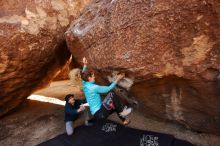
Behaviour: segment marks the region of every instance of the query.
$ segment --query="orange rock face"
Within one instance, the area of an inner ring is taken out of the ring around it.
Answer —
[[[27,96],[31,94],[34,90],[47,84],[54,76],[57,72],[65,63],[69,59],[70,55],[69,51],[67,49],[63,35],[70,22],[76,18],[80,13],[80,12],[89,1],[90,0],[77,0],[73,1],[69,0],[46,0],[36,1],[22,0],[24,1],[16,0],[9,0],[5,1],[0,1],[0,54],[0,116],[12,110],[25,100]]]
[[[70,60],[68,60],[61,70],[57,72],[57,74],[55,78],[54,77],[53,81],[68,80],[69,78],[69,76],[68,76],[71,69],[72,69],[71,64],[72,66],[72,61],[70,57]]]
[[[171,0],[151,0],[147,1],[135,0],[101,0],[94,0],[92,4],[84,10],[81,16],[75,21],[72,24],[66,33],[66,38],[69,49],[76,60],[81,61],[83,56],[87,57],[90,67],[100,71],[105,75],[117,71],[125,72],[129,78],[132,78],[133,86],[129,88],[133,94],[139,101],[139,109],[147,115],[151,115],[151,117],[157,117],[178,122],[198,131],[202,131],[220,134],[220,106],[220,96],[219,92],[220,72],[220,4],[218,0],[205,0],[207,1],[195,0],[190,1],[184,0],[179,0],[175,1]]]
[[[146,117],[159,119],[170,120],[182,124],[191,129],[201,132],[206,132],[215,134],[220,135],[220,111],[220,107],[218,106],[220,103],[219,95],[220,87],[220,82],[216,81],[196,80],[189,80],[181,78],[178,78],[174,76],[157,79],[153,79],[141,82],[136,84],[132,86],[131,91],[135,96],[139,104],[138,108]]]
[[[107,69],[122,70],[133,73],[138,77],[145,78],[162,77],[170,75],[175,75],[179,77],[190,78],[194,79],[199,74],[209,68],[220,69],[220,62],[219,53],[220,55],[219,42],[220,20],[218,12],[220,8],[218,1],[202,1],[196,0],[190,1],[182,0],[174,1],[170,0],[166,1],[159,0],[155,1],[138,1],[132,0],[128,2],[125,0],[120,1],[116,0],[105,0],[103,1],[96,1],[87,8],[79,19],[73,23],[66,33],[68,45],[72,53],[76,59],[80,59],[84,56],[92,56],[87,59],[91,62],[91,67],[98,69]]]

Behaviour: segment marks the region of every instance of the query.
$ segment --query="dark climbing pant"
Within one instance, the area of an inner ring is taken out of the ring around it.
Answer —
[[[107,119],[109,115],[110,115],[115,112],[116,112],[119,118],[123,121],[125,121],[125,118],[121,116],[120,116],[119,112],[120,113],[123,111],[124,105],[121,101],[119,97],[113,92],[112,92],[108,93],[108,94],[103,101],[101,108],[94,114],[94,118],[97,119]]]

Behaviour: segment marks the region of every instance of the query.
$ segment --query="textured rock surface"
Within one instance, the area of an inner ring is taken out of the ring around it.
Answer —
[[[90,67],[103,72],[103,76],[116,71],[121,71],[126,72],[127,76],[135,82],[131,88],[132,92],[140,102],[139,108],[147,115],[176,121],[198,131],[202,131],[220,134],[220,110],[219,106],[220,102],[219,88],[220,50],[220,2],[217,0],[194,0],[190,1],[184,0],[170,0],[166,1],[160,0],[149,0],[145,1],[139,0],[101,0],[94,0],[92,4],[85,10],[79,19],[73,23],[66,33],[66,38],[70,51],[79,62],[83,56],[87,57]],[[176,76],[174,78],[169,76]]]
[[[65,80],[69,79],[68,75],[70,71],[73,67],[72,59],[70,58],[63,67],[64,68],[62,68],[57,72],[56,77],[52,80],[55,81]]]
[[[131,91],[135,96],[139,104],[139,109],[145,116],[150,118],[154,117],[158,119],[166,119],[178,122],[193,130],[201,132],[207,132],[216,134],[220,136],[220,107],[218,106],[220,103],[219,95],[220,87],[220,82],[210,82],[199,80],[188,80],[179,78],[172,76],[174,77],[168,77],[161,79],[153,79],[146,82],[142,82],[134,85],[131,89]]]
[[[65,31],[71,20],[75,19],[83,8],[90,0],[37,0],[33,1],[25,0],[22,1],[18,0],[9,0],[7,1],[0,1],[0,54],[0,116],[11,110],[22,102],[36,87],[40,87],[47,84],[54,76],[60,67],[64,65],[66,61],[70,56],[70,54],[66,47],[63,34]]]

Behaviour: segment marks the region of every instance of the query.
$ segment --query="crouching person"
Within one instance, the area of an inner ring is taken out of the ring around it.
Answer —
[[[89,126],[90,125],[92,124],[88,122],[88,121],[90,117],[90,112],[87,107],[86,109],[82,104],[86,103],[86,100],[79,100],[75,99],[73,94],[69,94],[65,96],[65,102],[66,100],[65,109],[65,119],[66,129],[67,135],[72,135],[74,131],[73,122],[78,119],[79,115],[82,113],[83,113],[85,120],[85,125]]]

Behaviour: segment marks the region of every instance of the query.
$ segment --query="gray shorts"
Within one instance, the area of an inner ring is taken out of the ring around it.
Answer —
[[[67,135],[72,135],[74,131],[73,122],[74,121],[67,121],[66,124],[66,129]]]

